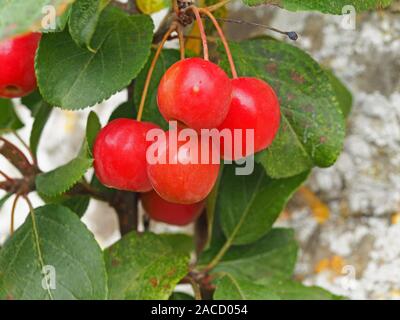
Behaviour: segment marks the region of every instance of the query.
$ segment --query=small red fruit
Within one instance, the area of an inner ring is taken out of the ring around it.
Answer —
[[[109,187],[117,189],[138,192],[145,192],[152,189],[146,170],[146,151],[150,143],[146,141],[146,135],[149,130],[158,128],[156,125],[145,122],[139,122],[134,120],[121,118],[114,120],[101,130],[96,139],[94,146],[94,166],[96,175],[101,183]]]
[[[232,86],[228,77],[224,71],[216,65],[200,58],[189,58],[176,63],[168,69],[161,80],[158,90],[158,104],[160,112],[167,121],[174,120],[181,122],[187,126],[196,130],[203,128],[215,128],[220,125],[228,113],[231,100],[232,90]]]
[[[220,166],[220,163],[212,160],[219,157],[219,152],[209,140],[208,151],[205,145],[201,146],[201,139],[196,135],[192,137],[195,144],[189,142],[188,140],[176,142],[176,148],[173,148],[169,141],[171,133],[175,135],[178,131],[172,130],[166,133],[166,138],[157,149],[157,159],[164,159],[166,162],[148,163],[147,168],[148,176],[155,191],[164,199],[169,202],[181,204],[193,204],[201,201],[205,199],[211,191],[217,179]],[[206,153],[202,161],[202,151]]]
[[[227,129],[231,131],[233,137],[234,129],[242,129],[242,146],[241,150],[236,150],[234,145],[228,144],[227,146],[222,138],[221,145],[221,153],[224,159],[235,160],[251,155],[253,153],[246,151],[247,146],[246,141],[246,129],[254,129],[254,153],[261,151],[271,145],[278,131],[280,124],[280,108],[278,99],[273,89],[265,82],[256,78],[238,78],[232,80],[233,90],[233,96],[229,112],[223,123],[219,126],[219,130]],[[227,147],[226,153],[224,147]]]
[[[201,202],[189,205],[177,204],[171,203],[163,199],[154,191],[149,191],[151,192],[141,194],[141,199],[144,210],[147,212],[151,219],[161,222],[167,223],[172,225],[183,226],[193,222],[198,218],[202,211],[204,207],[204,202]]]
[[[30,33],[28,34],[0,42],[0,97],[9,98],[21,97],[30,93],[35,89],[37,85],[34,67],[35,54],[41,37],[41,33]]]

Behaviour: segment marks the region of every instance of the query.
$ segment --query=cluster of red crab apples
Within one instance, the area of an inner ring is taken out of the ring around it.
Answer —
[[[263,150],[271,144],[279,128],[280,116],[279,102],[273,90],[267,83],[255,78],[242,78],[230,79],[220,67],[213,63],[200,58],[189,58],[180,61],[171,66],[163,76],[159,85],[157,101],[160,113],[168,121],[177,121],[177,127],[165,132],[152,123],[126,119],[117,119],[107,125],[99,134],[94,146],[95,170],[98,178],[105,185],[119,189],[140,192],[143,206],[152,219],[182,226],[193,221],[201,213],[204,200],[212,190],[218,178],[220,163],[213,161],[212,156],[218,153],[218,159],[237,160],[248,155],[247,140],[243,134],[240,141],[230,138],[228,146],[225,139],[221,139],[219,147],[209,135],[204,139],[204,129],[214,129],[231,132],[234,137],[234,131],[240,129],[243,133],[250,129],[254,134],[252,153]],[[191,128],[192,136],[176,140],[176,147],[172,148],[170,136],[180,136],[179,132]],[[150,152],[147,152],[156,140],[158,145],[154,154],[164,161],[149,161]],[[151,130],[162,133],[163,139],[148,139]],[[211,156],[199,161],[196,156],[205,152]],[[238,144],[241,150],[234,150]]]
[[[203,210],[205,199],[213,189],[218,177],[220,166],[219,159],[236,160],[243,158],[267,148],[272,142],[279,128],[280,120],[280,109],[278,99],[273,89],[261,79],[246,77],[236,77],[232,79],[218,66],[210,61],[199,58],[187,58],[175,63],[165,73],[158,87],[158,105],[160,113],[168,121],[175,121],[179,124],[174,129],[164,132],[156,124],[128,119],[118,119],[111,122],[101,130],[96,139],[93,152],[95,172],[99,180],[105,185],[111,188],[141,193],[143,207],[152,219],[176,225],[185,225],[195,220]],[[36,80],[34,68],[34,57],[41,35],[37,33],[32,33],[0,43],[0,97],[11,98],[20,97],[28,94],[36,88]],[[247,147],[248,142],[242,133],[241,141],[221,139],[218,147],[212,138],[206,145],[202,136],[203,129],[214,129],[231,132],[234,137],[234,130],[253,131],[252,149]],[[157,157],[166,161],[148,161],[147,152],[154,141],[149,141],[148,135],[153,130],[164,133],[166,139],[158,140]],[[181,131],[188,128],[192,129],[193,136],[176,141],[176,147],[172,148],[169,139],[171,135],[178,136]],[[192,161],[193,154],[202,154],[204,144],[211,157],[201,161]],[[193,144],[187,144],[188,140],[198,139],[195,145],[198,150],[193,150]],[[218,161],[210,159],[218,154]]]

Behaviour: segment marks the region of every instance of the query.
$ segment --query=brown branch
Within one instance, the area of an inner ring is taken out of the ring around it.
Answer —
[[[29,176],[36,173],[37,168],[31,164],[25,155],[21,152],[19,148],[14,145],[4,138],[0,137],[0,154],[2,155],[13,165],[25,176]]]
[[[138,224],[138,197],[137,193],[128,192],[124,191],[116,191],[116,192],[112,200],[111,198],[110,204],[116,211],[118,216],[121,235],[124,235],[133,230],[137,230]]]
[[[6,179],[7,180],[12,180],[6,173],[0,170],[0,175]]]
[[[175,20],[176,16],[171,12],[167,14],[162,21],[158,29],[155,33],[153,37],[153,44],[157,44],[161,42],[166,32],[170,29],[171,25]]]

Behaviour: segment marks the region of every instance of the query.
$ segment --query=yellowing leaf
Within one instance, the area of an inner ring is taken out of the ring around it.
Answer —
[[[142,12],[146,14],[151,14],[159,11],[169,6],[169,1],[165,0],[137,0],[136,2],[138,9]]]
[[[192,29],[189,35],[189,37],[185,44],[185,49],[191,51],[196,55],[200,55],[202,51],[202,44],[200,38],[200,34],[199,29],[197,24],[194,24]]]

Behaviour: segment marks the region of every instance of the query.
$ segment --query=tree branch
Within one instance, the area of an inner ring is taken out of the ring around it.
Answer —
[[[111,198],[110,205],[116,210],[118,217],[119,221],[120,231],[122,236],[133,230],[137,230],[138,224],[138,197],[137,193],[128,192],[124,191],[117,191],[112,200]]]
[[[24,154],[15,145],[11,143],[7,140],[1,137],[0,138],[0,154],[2,155],[13,165],[20,171],[23,176],[29,176],[36,173],[37,169],[34,165],[32,165]]]

